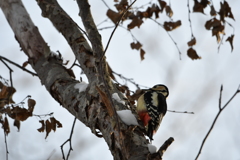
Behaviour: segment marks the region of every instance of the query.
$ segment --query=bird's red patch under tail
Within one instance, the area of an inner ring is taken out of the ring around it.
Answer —
[[[151,119],[151,118],[148,113],[143,111],[144,112],[140,112],[138,113],[140,118],[144,125],[144,126],[148,125],[148,123]]]

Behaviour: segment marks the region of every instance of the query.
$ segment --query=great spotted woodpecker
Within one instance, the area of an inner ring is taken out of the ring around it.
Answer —
[[[153,135],[158,129],[162,120],[162,119],[166,113],[167,109],[166,98],[168,97],[169,93],[168,89],[165,85],[159,84],[158,84],[149,89],[143,94],[140,96],[137,102],[137,106],[136,110],[139,116],[145,127],[147,135],[150,139],[151,140],[153,140]]]

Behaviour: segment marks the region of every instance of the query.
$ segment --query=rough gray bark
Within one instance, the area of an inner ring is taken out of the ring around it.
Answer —
[[[28,61],[36,72],[42,83],[55,100],[57,101],[74,116],[83,123],[90,128],[95,135],[103,137],[108,145],[114,159],[118,160],[129,159],[133,160],[154,159],[160,159],[160,154],[150,154],[147,145],[147,141],[138,127],[134,127],[128,126],[121,122],[116,113],[116,110],[128,109],[127,107],[115,101],[111,98],[112,93],[117,92],[122,98],[122,95],[116,88],[110,79],[105,58],[101,58],[104,52],[101,40],[101,36],[98,32],[90,12],[90,6],[87,0],[77,0],[80,10],[80,15],[84,24],[87,36],[90,41],[92,48],[88,43],[83,32],[59,5],[56,0],[38,0],[37,2],[42,11],[42,15],[50,20],[58,31],[65,37],[88,79],[89,85],[86,91],[81,93],[73,86],[79,82],[69,75],[67,69],[63,66],[61,61],[56,56],[52,56],[50,49],[40,34],[37,27],[34,25],[20,0],[0,0],[0,6],[14,33],[17,40],[25,54],[29,57]],[[100,129],[101,135],[96,131]]]

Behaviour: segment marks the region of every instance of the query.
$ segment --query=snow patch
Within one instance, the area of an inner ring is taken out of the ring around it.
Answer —
[[[148,144],[148,149],[151,154],[158,152],[157,151],[157,147],[151,144]]]
[[[124,100],[121,100],[117,93],[113,93],[112,96],[113,99],[122,104],[125,105],[125,104]]]
[[[127,125],[139,125],[136,118],[132,113],[131,110],[119,110],[121,111],[117,111],[117,113],[121,120]]]
[[[75,84],[74,88],[79,90],[79,94],[81,92],[84,92],[88,86],[88,83],[87,83],[83,81],[84,82],[82,82]]]

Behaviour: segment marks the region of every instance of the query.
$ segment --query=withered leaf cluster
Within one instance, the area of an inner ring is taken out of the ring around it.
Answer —
[[[225,25],[225,18],[230,18],[234,20],[235,20],[233,15],[231,11],[231,7],[229,5],[227,1],[220,2],[220,7],[219,12],[216,11],[213,5],[209,0],[202,0],[199,2],[196,0],[194,0],[194,4],[193,11],[195,12],[199,12],[204,13],[204,9],[209,5],[210,5],[210,14],[212,17],[211,19],[206,22],[205,27],[207,30],[211,30],[212,32],[212,36],[216,36],[217,42],[219,43],[221,39],[220,34],[226,34],[224,33]],[[232,42],[233,41],[229,41],[232,48],[233,50]],[[220,18],[219,19],[215,16],[219,15]]]
[[[0,84],[0,109],[4,107],[5,105],[10,104],[15,102],[12,100],[13,93],[14,94],[16,92],[15,88],[4,85],[1,81]]]
[[[140,8],[142,7],[136,8],[128,8],[131,4],[126,0],[122,0],[120,1],[114,1],[117,2],[115,5],[117,11],[111,10],[113,9],[108,9],[107,14],[107,15],[115,25],[121,21],[122,22],[126,20],[130,20],[130,22],[127,26],[128,30],[132,30],[136,27],[140,28],[144,21],[144,20],[151,19],[154,17],[157,19],[161,16],[159,15],[165,11],[167,16],[171,18],[173,15],[173,11],[170,6],[166,2],[162,0],[158,0],[158,3],[151,3],[147,4],[150,5],[144,9]],[[175,22],[171,21],[167,22],[164,22],[163,27],[166,31],[171,31],[181,26],[181,21],[179,20]],[[143,61],[145,52],[142,48],[141,42],[137,41],[138,42],[133,42],[130,44],[132,49],[140,50],[139,54],[140,52],[141,61],[142,59]]]
[[[231,11],[231,7],[229,5],[227,1],[220,2],[220,8],[218,12],[215,9],[213,5],[209,0],[203,0],[197,1],[199,0],[194,0],[193,12],[199,12],[205,14],[204,11],[205,8],[209,6],[210,6],[210,14],[212,17],[210,20],[206,21],[205,26],[206,30],[211,30],[212,32],[212,36],[215,36],[219,44],[222,39],[220,36],[225,34],[224,30],[225,28],[225,18],[230,18],[234,20],[234,17]],[[190,47],[187,52],[187,55],[193,60],[197,59],[201,59],[201,57],[197,55],[197,52],[191,47],[196,44],[196,40],[194,36],[193,36],[191,40],[188,42],[188,46]],[[225,40],[229,42],[231,46],[231,50],[233,51],[233,40],[234,36],[233,34],[227,38],[227,39]],[[217,18],[217,15],[219,15],[219,18]]]
[[[28,98],[27,102],[28,108],[24,108],[23,106],[23,102],[17,104],[12,100],[12,96],[16,91],[13,87],[9,87],[1,82],[0,83],[0,123],[2,124],[2,128],[7,136],[10,132],[9,118],[14,119],[13,126],[17,127],[18,131],[20,130],[20,126],[21,122],[22,122],[33,116],[33,111],[36,104],[36,101],[28,96]],[[50,118],[45,121],[43,120],[38,121],[42,124],[42,127],[38,129],[39,132],[43,132],[46,131],[46,139],[51,130],[56,131],[56,128],[58,128],[62,127],[62,124],[57,120],[53,117]],[[41,116],[35,115],[36,116],[40,117]]]
[[[18,105],[8,105],[2,108],[1,110],[1,114],[4,113],[6,114],[4,120],[1,115],[0,120],[0,122],[5,133],[8,134],[10,133],[10,127],[9,125],[7,116],[13,119],[14,121],[13,125],[17,127],[19,132],[20,128],[20,124],[21,120],[22,122],[24,121],[33,115],[32,113],[34,109],[35,104],[36,104],[35,100],[31,99],[28,99],[28,109],[21,107]]]
[[[51,118],[44,121],[45,120],[41,120],[38,122],[40,122],[42,126],[38,129],[36,129],[40,132],[42,132],[46,131],[46,134],[45,139],[48,137],[49,133],[53,130],[55,133],[57,127],[58,128],[62,128],[62,124],[57,120],[53,117],[51,117]]]

